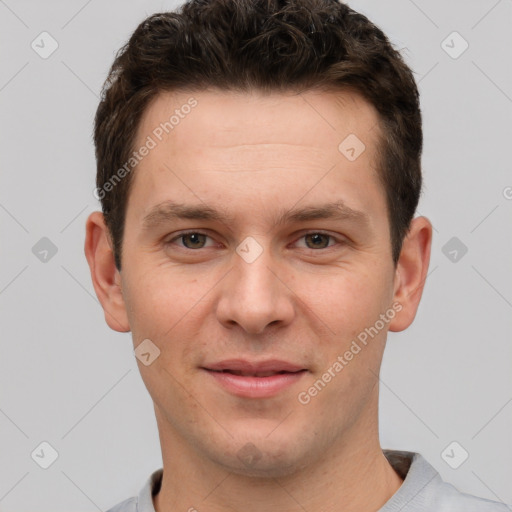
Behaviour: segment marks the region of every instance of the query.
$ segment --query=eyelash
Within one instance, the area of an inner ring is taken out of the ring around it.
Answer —
[[[209,238],[211,238],[208,234],[200,231],[194,230],[189,230],[191,231],[181,232],[180,234],[165,242],[165,246],[171,245],[175,241],[179,239],[183,239],[185,236],[193,234],[203,235]],[[309,235],[319,234],[327,237],[331,240],[337,242],[337,245],[343,244],[345,242],[343,240],[339,239],[328,233],[321,231],[310,231],[302,234],[299,238],[299,240]],[[332,249],[336,244],[332,245],[328,245],[327,247],[323,248],[316,249],[312,248],[304,248],[307,250],[318,252],[324,250]],[[183,249],[187,251],[198,251],[202,249],[206,249],[209,247],[203,247],[196,249],[191,249],[184,246],[180,246],[180,249]]]

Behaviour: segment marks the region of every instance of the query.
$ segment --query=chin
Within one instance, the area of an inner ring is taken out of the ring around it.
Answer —
[[[272,478],[286,477],[295,473],[311,464],[311,458],[304,448],[304,443],[298,440],[293,440],[293,436],[287,436],[287,441],[278,438],[271,440],[264,438],[252,441],[248,439],[238,442],[217,459],[217,462],[231,472],[249,477]],[[298,447],[302,448],[299,452]]]

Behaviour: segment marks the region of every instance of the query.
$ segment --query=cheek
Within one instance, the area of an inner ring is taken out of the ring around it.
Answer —
[[[139,331],[143,329],[149,329],[156,334],[164,332],[170,329],[191,310],[201,297],[200,292],[201,291],[196,279],[180,276],[180,272],[174,269],[156,267],[148,265],[141,265],[136,268],[137,273],[133,272],[127,275],[123,287],[123,295],[128,307],[132,331]]]
[[[129,320],[132,333],[134,348],[145,339],[150,339],[160,351],[157,361],[159,367],[164,368],[180,378],[186,378],[186,374],[194,369],[197,364],[197,354],[205,351],[208,345],[207,328],[212,323],[207,323],[209,313],[213,307],[204,293],[213,286],[214,280],[211,285],[194,278],[180,276],[178,271],[165,270],[153,271],[148,270],[138,277],[133,276],[124,292],[129,312]],[[165,373],[159,376],[168,381],[170,377]],[[148,369],[139,364],[141,373]],[[153,380],[155,376],[147,375],[148,379]]]
[[[328,275],[306,277],[302,276],[296,280],[298,292],[297,294],[308,308],[328,327],[327,332],[344,338],[356,335],[362,329],[373,324],[386,306],[390,293],[383,281],[376,273],[359,272],[355,269],[344,269],[336,273],[332,272]]]
[[[326,280],[325,284],[315,289],[323,293],[324,301],[317,300],[314,306],[310,306],[315,315],[320,318],[319,326],[327,325],[326,336],[320,336],[318,340],[319,345],[317,373],[314,377],[328,383],[317,405],[335,402],[343,403],[347,408],[358,407],[359,402],[368,398],[375,383],[374,374],[378,374],[386,339],[387,323],[383,328],[375,330],[375,323],[379,322],[378,327],[382,327],[380,317],[389,307],[388,300],[390,293],[383,279],[379,279],[378,275],[353,272]]]

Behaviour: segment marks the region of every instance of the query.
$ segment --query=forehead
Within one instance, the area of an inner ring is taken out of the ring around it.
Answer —
[[[277,187],[288,192],[290,201],[295,202],[309,189],[308,197],[331,195],[331,200],[336,200],[337,190],[360,197],[359,207],[373,204],[376,186],[380,187],[377,172],[379,129],[379,118],[375,108],[354,91],[290,93],[233,92],[229,91],[208,90],[197,92],[162,92],[147,106],[139,126],[134,148],[142,147],[151,138],[152,148],[136,167],[131,196],[136,188],[140,212],[158,203],[169,199],[169,190],[188,195],[195,200],[216,194],[218,200],[228,200],[243,194],[250,200],[263,202],[276,199],[269,191]]]
[[[373,143],[377,142],[379,130],[378,114],[374,107],[355,91],[350,90],[336,91],[310,91],[303,93],[275,93],[264,94],[260,91],[241,92],[210,89],[199,92],[160,92],[148,105],[140,122],[137,139],[141,141],[150,133],[161,142],[172,138],[183,152],[201,142],[205,145],[228,149],[235,145],[247,145],[261,143],[277,143],[308,147],[316,147],[338,152],[338,145],[350,133],[356,133],[371,152]],[[190,138],[191,131],[196,135]]]

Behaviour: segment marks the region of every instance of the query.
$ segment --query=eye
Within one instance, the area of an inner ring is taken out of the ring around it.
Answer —
[[[182,233],[181,234],[173,238],[166,243],[171,244],[177,240],[181,240],[184,248],[193,250],[196,249],[201,249],[205,247],[206,238],[210,238],[206,234],[195,231],[190,232]]]
[[[178,246],[191,250],[196,250],[209,247],[206,243],[210,237],[204,233],[196,231],[192,231],[188,232],[183,232],[166,242],[167,245],[171,245],[176,243],[179,239],[181,242]],[[321,232],[310,232],[302,235],[298,240],[305,240],[305,245],[303,248],[315,250],[326,249],[336,244],[335,242],[341,243],[334,236]]]
[[[333,236],[322,232],[311,232],[305,234],[301,236],[299,240],[305,239],[306,244],[306,248],[311,249],[325,249],[333,245],[328,242],[336,240]]]

